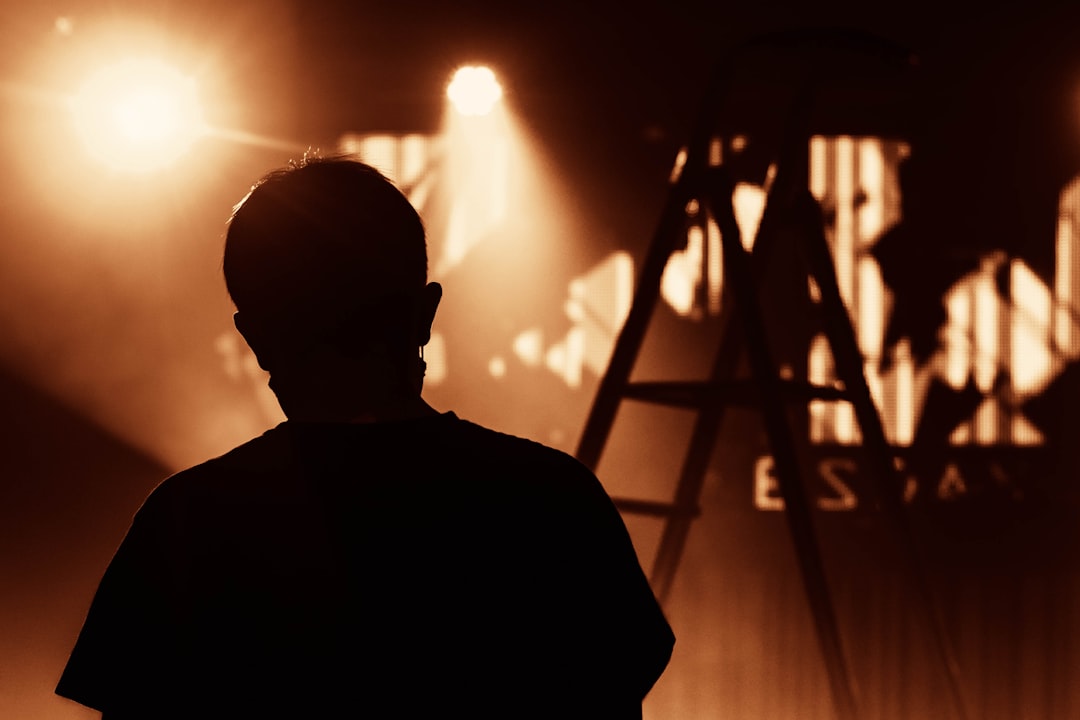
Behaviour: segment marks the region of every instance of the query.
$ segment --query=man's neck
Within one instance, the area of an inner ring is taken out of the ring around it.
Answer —
[[[422,418],[438,414],[420,395],[423,384],[423,361],[417,358],[415,368],[404,362],[391,362],[382,354],[344,356],[328,345],[319,352],[310,352],[300,357],[302,361],[271,371],[270,384],[289,420],[309,422],[389,422]]]
[[[290,402],[282,401],[282,407],[289,420],[298,422],[347,423],[368,423],[395,422],[419,419],[436,416],[441,414],[421,398],[417,396],[400,402],[389,403],[376,407],[364,406],[348,407],[333,403],[322,403],[301,399]]]

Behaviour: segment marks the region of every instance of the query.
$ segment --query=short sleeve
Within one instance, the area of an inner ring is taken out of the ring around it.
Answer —
[[[598,687],[607,687],[614,696],[627,698],[638,706],[666,667],[674,645],[674,636],[641,567],[630,537],[621,516],[597,479],[584,468],[579,466],[577,488],[579,500],[564,529],[572,548],[571,577],[576,586],[572,595],[582,614],[582,660],[593,666],[588,675]]]
[[[161,498],[156,491],[140,509],[99,584],[81,631],[56,689],[58,694],[100,711],[119,709],[142,698],[160,697],[162,678],[176,669],[167,667],[176,656],[176,627],[172,600],[168,591],[168,577],[177,570],[170,562],[167,513]]]

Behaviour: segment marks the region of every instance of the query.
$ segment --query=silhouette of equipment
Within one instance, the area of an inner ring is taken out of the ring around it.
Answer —
[[[852,404],[873,476],[871,503],[891,525],[933,634],[955,717],[966,719],[956,663],[945,632],[944,621],[919,565],[902,503],[901,481],[864,373],[864,360],[838,286],[835,267],[825,235],[822,211],[808,189],[808,147],[812,126],[820,126],[819,104],[830,99],[814,89],[814,63],[806,63],[802,77],[789,78],[781,129],[769,172],[765,174],[766,202],[751,251],[744,248],[732,201],[737,175],[747,172],[719,146],[734,130],[722,115],[735,105],[728,95],[734,86],[727,60],[715,72],[641,269],[632,304],[586,422],[576,457],[595,471],[608,440],[621,401],[629,400],[694,410],[697,415],[671,503],[616,497],[621,511],[664,518],[664,526],[649,580],[662,603],[668,598],[692,522],[700,513],[699,500],[726,406],[743,405],[760,409],[794,550],[822,652],[837,717],[843,720],[859,718],[855,679],[845,657],[788,417],[792,403],[845,400]],[[708,378],[701,382],[630,382],[630,377],[659,297],[664,265],[686,235],[687,209],[694,201],[699,209],[695,218],[712,217],[720,230],[724,278],[719,343]],[[767,262],[780,234],[796,245],[803,271],[818,289],[818,309],[840,381],[833,386],[816,386],[779,375],[767,337],[759,297]],[[775,35],[755,41],[755,49],[793,54],[829,52],[849,59],[871,56],[880,65],[904,66],[912,63],[907,53],[862,35],[821,33],[808,36]],[[736,379],[744,356],[750,370],[750,380]]]

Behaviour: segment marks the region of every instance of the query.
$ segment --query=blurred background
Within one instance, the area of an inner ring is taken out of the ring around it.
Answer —
[[[1080,304],[1080,11],[1065,3],[1015,3],[969,11],[943,4],[654,2],[445,3],[52,0],[0,8],[0,718],[71,720],[96,714],[51,694],[101,574],[143,498],[168,474],[226,451],[283,419],[260,371],[235,330],[220,271],[223,234],[231,209],[263,173],[311,153],[354,153],[389,174],[418,206],[428,228],[431,274],[446,290],[430,347],[425,397],[439,409],[574,453],[627,312],[679,161],[718,70],[727,80],[709,148],[736,172],[734,206],[745,241],[759,220],[795,85],[811,88],[815,101],[805,153],[807,186],[824,210],[826,232],[876,403],[896,456],[917,575],[931,590],[923,596],[879,510],[850,405],[816,400],[793,411],[794,428],[851,686],[862,718],[1080,718],[1080,580],[1076,451]],[[647,718],[833,718],[836,711],[760,420],[754,412],[726,412],[665,606],[679,640],[671,665],[645,703]],[[633,375],[638,379],[696,379],[709,372],[725,295],[717,225],[689,205]],[[694,420],[693,412],[624,403],[597,471],[609,492],[618,498],[672,499]],[[811,321],[815,294],[781,251],[763,295],[770,336],[785,374],[825,384],[835,379],[831,354]],[[664,519],[624,513],[645,568],[652,566]]]

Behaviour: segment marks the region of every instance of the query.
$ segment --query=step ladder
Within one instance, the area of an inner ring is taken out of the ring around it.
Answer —
[[[864,360],[840,292],[820,208],[808,189],[808,151],[813,92],[800,89],[794,95],[767,190],[766,203],[750,253],[744,246],[732,203],[735,181],[725,163],[718,160],[714,130],[726,79],[718,72],[709,86],[703,108],[673,182],[642,267],[632,303],[583,430],[576,456],[595,472],[622,401],[631,400],[693,410],[696,416],[671,503],[616,497],[620,511],[663,518],[664,526],[649,579],[660,602],[667,601],[693,520],[700,514],[699,499],[726,407],[740,405],[760,408],[797,562],[822,651],[837,717],[844,720],[858,719],[855,683],[844,653],[788,417],[789,408],[815,400],[847,400],[853,407],[872,474],[870,503],[895,530],[933,630],[956,718],[966,718],[956,665],[944,631],[944,621],[917,564],[901,498],[901,481],[864,373]],[[693,201],[716,222],[720,230],[724,272],[719,345],[707,379],[700,382],[630,382],[630,376],[659,298],[662,272],[686,231],[687,207]],[[798,226],[795,236],[808,280],[816,287],[823,328],[834,358],[838,383],[830,386],[815,386],[780,376],[768,344],[758,295],[778,229]],[[744,352],[751,372],[750,380],[735,379]]]

